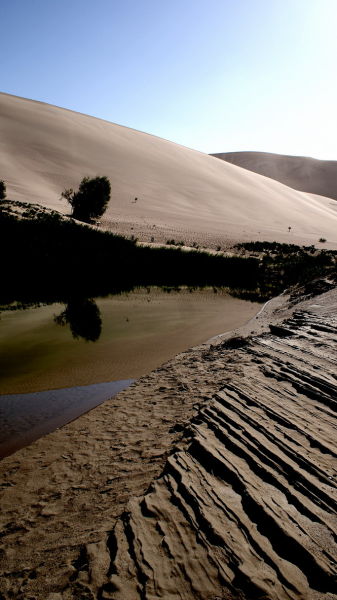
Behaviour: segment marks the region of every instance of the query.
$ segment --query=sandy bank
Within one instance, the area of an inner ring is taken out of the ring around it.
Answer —
[[[2,493],[1,525],[4,533],[1,547],[4,583],[1,591],[14,590],[17,595],[23,584],[21,599],[29,589],[40,598],[67,585],[74,571],[72,564],[78,556],[82,546],[89,543],[105,543],[106,535],[130,498],[143,493],[154,478],[160,474],[168,452],[181,439],[183,427],[206,398],[210,398],[227,378],[222,369],[210,368],[209,362],[203,358],[204,350],[210,347],[209,343],[184,352],[147,376],[140,379],[131,388],[59,430],[39,440],[0,462]],[[254,319],[244,326],[244,332],[263,326],[261,321]],[[104,578],[101,572],[99,583],[103,584]],[[13,572],[21,575],[10,576]]]
[[[281,426],[262,419],[262,410],[270,411],[267,389],[275,393],[288,395],[287,402],[294,394],[293,382],[274,379],[255,379],[264,365],[275,366],[284,352],[291,352],[291,364],[299,361],[304,372],[315,370],[315,360],[319,361],[322,377],[327,369],[328,385],[332,385],[331,373],[332,347],[330,341],[313,339],[323,345],[315,359],[309,333],[304,334],[309,346],[280,348],[278,337],[271,345],[261,346],[259,334],[268,331],[270,322],[279,323],[298,309],[314,311],[313,305],[318,304],[317,321],[337,314],[337,292],[330,293],[290,307],[286,296],[275,299],[236,335],[254,334],[255,351],[223,348],[223,338],[182,353],[109,402],[0,463],[2,482],[2,593],[4,598],[64,600],[78,598],[98,598],[99,588],[104,587],[102,598],[133,600],[140,598],[252,598],[245,582],[252,580],[254,588],[272,598],[334,598],[334,594],[327,595],[310,582],[308,587],[299,564],[290,573],[286,556],[279,563],[273,540],[264,544],[259,537],[260,550],[251,550],[248,532],[257,528],[261,537],[260,525],[249,516],[237,513],[247,524],[247,534],[242,524],[235,526],[224,516],[240,505],[240,488],[224,486],[215,461],[210,471],[203,471],[204,485],[200,486],[197,471],[205,468],[191,452],[196,436],[203,438],[210,453],[221,453],[221,460],[231,460],[225,448],[217,448],[203,416],[209,410],[215,412],[213,394],[223,395],[230,385],[266,388],[266,406],[254,417],[261,425],[259,442],[261,449],[266,447],[266,427],[271,436],[280,435],[281,447],[276,455],[276,463],[287,448],[284,438],[288,429],[277,432]],[[294,502],[289,513],[299,530],[307,557],[311,544],[315,544],[314,556],[319,565],[315,572],[330,580],[329,570],[319,552],[319,547],[330,552],[330,538],[324,524],[324,505],[317,510],[312,507],[313,498],[298,499],[299,490],[293,490],[289,474],[278,475]],[[275,521],[283,534],[293,541],[294,534],[280,489],[273,493],[272,482],[254,480],[245,467],[242,473],[248,478],[246,484],[257,486],[257,498],[270,498],[281,517]],[[179,502],[171,505],[167,488],[168,476],[179,469],[189,490],[183,497],[183,516],[179,510]],[[324,431],[330,436],[330,415],[325,410],[320,432],[310,425],[312,449],[324,443],[326,471],[331,446],[324,441]],[[309,430],[301,427],[301,412],[294,415],[298,429],[290,435],[296,447],[304,446],[303,462],[311,460],[306,456]],[[163,475],[145,497],[144,502],[136,500],[129,505],[130,519],[116,520],[130,498],[141,497],[151,482],[159,476],[169,453],[170,458]],[[231,421],[235,431],[251,431],[252,423],[238,422],[235,406],[224,417],[219,413],[219,418]],[[192,515],[200,506],[209,528],[199,535],[200,526]],[[308,485],[315,485],[316,473],[306,474],[304,462],[297,475]],[[220,545],[206,532],[213,530],[216,536],[220,526],[221,535],[227,533]],[[320,520],[315,535],[308,515],[316,515]],[[131,555],[126,530],[133,532],[135,544]],[[234,565],[227,561],[225,548],[236,557]],[[299,521],[295,513],[302,502],[305,512]],[[198,498],[197,505],[186,500],[192,492]],[[213,430],[213,436],[224,425],[219,422]],[[106,538],[116,522],[115,534]],[[241,581],[235,564],[241,564]],[[146,580],[138,580],[141,572],[146,573]],[[297,593],[286,595],[292,585]],[[143,547],[145,566],[139,553]],[[256,464],[265,464],[262,455]],[[317,462],[320,455],[318,451],[313,460]]]

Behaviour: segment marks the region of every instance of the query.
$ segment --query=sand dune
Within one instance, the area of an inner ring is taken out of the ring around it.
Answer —
[[[327,197],[337,199],[337,161],[318,160],[313,158],[300,156],[290,156],[271,153],[259,152],[249,152],[234,152],[214,154],[213,156],[261,175],[271,178],[297,190]]]
[[[84,175],[106,174],[112,181],[112,198],[102,225],[123,233],[134,233],[142,239],[164,240],[167,235],[181,235],[187,240],[199,235],[204,237],[207,245],[216,240],[221,243],[227,240],[264,239],[302,243],[316,243],[320,237],[326,238],[331,246],[337,246],[337,202],[326,198],[316,198],[294,190],[275,181],[207,155],[150,135],[88,116],[49,105],[0,93],[0,174],[7,184],[9,198],[39,203],[67,213],[69,208],[65,201],[60,200],[60,193],[65,187],[76,186]]]

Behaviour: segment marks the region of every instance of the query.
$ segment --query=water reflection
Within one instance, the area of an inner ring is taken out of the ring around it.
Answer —
[[[158,367],[177,354],[222,332],[238,327],[258,310],[259,306],[228,296],[225,290],[218,289],[216,294],[212,288],[195,290],[187,287],[178,289],[142,288],[123,294],[92,299],[86,299],[77,294],[58,303],[22,310],[9,310],[1,312],[0,329],[0,403],[2,394],[22,393],[86,385],[107,381],[137,378]]]
[[[62,326],[69,325],[72,334],[75,339],[82,338],[87,341],[96,342],[100,337],[102,330],[102,321],[100,311],[96,303],[93,299],[83,298],[77,298],[69,301],[66,306],[65,310],[58,315],[54,317],[55,323]]]
[[[70,299],[66,304],[66,308],[58,315],[54,317],[54,322],[59,325],[64,326],[69,325],[73,338],[76,339],[82,338],[87,341],[95,342],[100,338],[102,331],[102,324],[101,313],[96,303],[92,298],[80,297]],[[179,286],[164,286],[160,288],[164,293],[179,292],[183,289]],[[190,286],[186,289],[191,293],[197,290],[197,287]],[[146,293],[150,295],[151,287],[145,287]],[[217,294],[217,289],[213,286],[213,292]],[[126,322],[129,322],[129,318],[126,316]]]

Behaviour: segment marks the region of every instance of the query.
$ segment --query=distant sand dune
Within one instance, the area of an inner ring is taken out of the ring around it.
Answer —
[[[192,238],[197,235],[204,235],[206,240],[212,239],[225,240],[264,239],[302,243],[316,243],[320,237],[326,238],[331,247],[337,247],[337,202],[326,198],[317,198],[294,190],[277,182],[204,154],[147,134],[88,116],[46,104],[0,93],[0,177],[6,181],[8,196],[13,199],[39,203],[67,213],[69,208],[65,201],[60,200],[60,193],[65,187],[76,186],[84,175],[105,174],[112,180],[112,198],[104,220],[104,226],[129,234],[134,228],[141,239],[147,239],[158,229],[163,240],[166,232]]]
[[[261,152],[244,152],[238,152],[222,153],[211,155],[256,173],[276,180],[288,186],[300,191],[315,194],[332,198],[337,200],[337,161],[318,160],[310,157],[292,156]]]

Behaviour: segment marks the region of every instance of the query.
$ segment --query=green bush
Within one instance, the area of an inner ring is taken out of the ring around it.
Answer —
[[[76,193],[72,188],[64,190],[61,195],[64,198],[69,202],[72,207],[72,215],[75,219],[86,222],[91,222],[96,220],[104,214],[110,199],[111,187],[109,179],[105,176],[92,178],[84,177],[81,182],[78,190]]]

